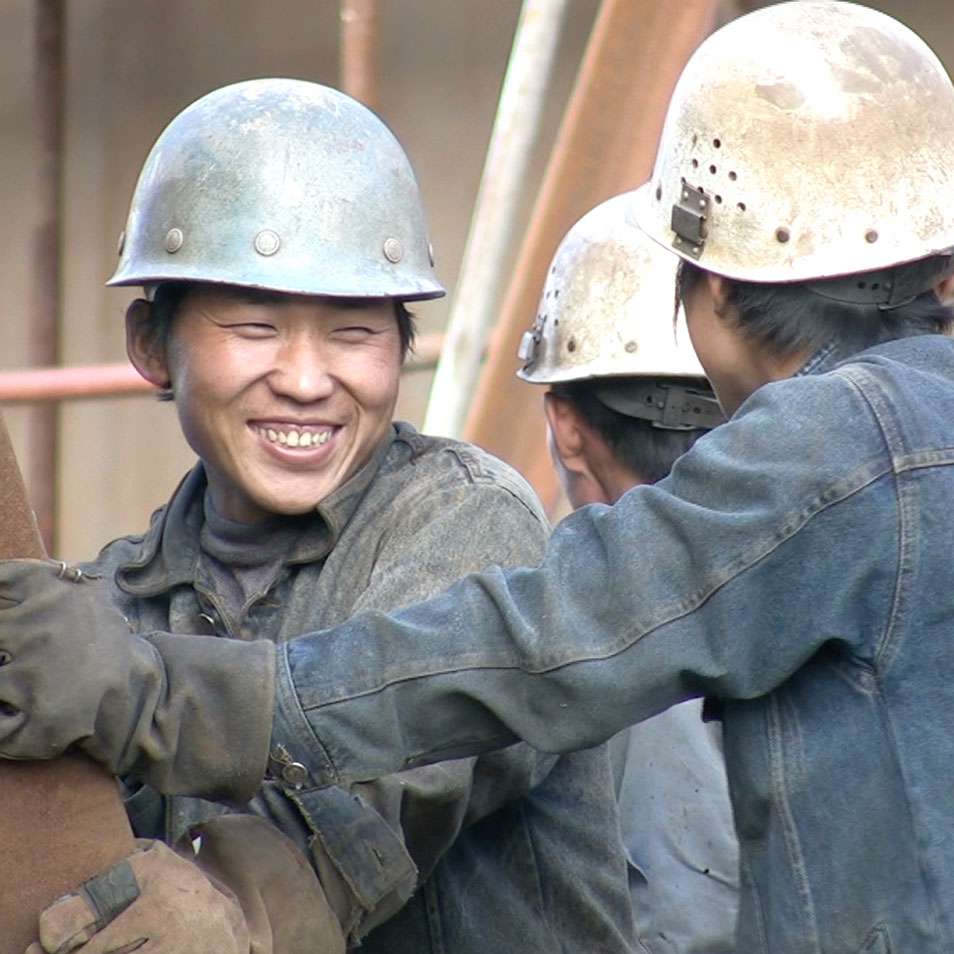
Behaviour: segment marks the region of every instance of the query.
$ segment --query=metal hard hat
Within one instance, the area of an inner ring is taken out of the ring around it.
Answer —
[[[632,212],[637,221],[652,237],[706,269],[731,278],[761,282],[803,281],[877,270],[927,257],[954,247],[954,86],[936,56],[918,36],[890,16],[852,3],[829,0],[796,0],[766,7],[729,22],[700,45],[684,69],[670,100],[651,181],[638,191]]]
[[[163,131],[149,155],[138,180],[120,247],[120,263],[108,285],[151,285],[172,280],[201,281],[263,288],[292,293],[413,300],[440,297],[445,291],[435,277],[423,208],[416,180],[404,150],[384,123],[366,107],[339,91],[300,79],[268,78],[242,82],[213,91],[187,107]]]
[[[552,259],[533,326],[524,336],[518,355],[524,363],[517,376],[532,383],[550,383],[608,376],[667,376],[704,378],[704,374],[689,341],[684,312],[680,304],[675,327],[672,319],[676,305],[675,282],[678,259],[653,241],[628,220],[627,213],[634,193],[628,192],[603,202],[583,216],[565,235]]]

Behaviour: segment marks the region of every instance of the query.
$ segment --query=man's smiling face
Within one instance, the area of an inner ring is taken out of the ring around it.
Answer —
[[[223,516],[242,522],[253,523],[271,514],[306,513],[341,486],[366,463],[389,431],[397,397],[403,354],[394,301],[390,298],[352,299],[284,294],[210,284],[193,287],[180,304],[166,346],[152,351],[152,376],[170,382],[185,437],[206,466],[213,505]]]

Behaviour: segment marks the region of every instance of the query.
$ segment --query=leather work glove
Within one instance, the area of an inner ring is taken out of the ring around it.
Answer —
[[[222,815],[191,832],[200,844],[197,858],[188,842],[181,850],[191,857],[183,857],[159,842],[141,841],[135,854],[92,879],[42,912],[39,920],[40,942],[31,945],[26,954],[66,954],[78,948],[78,954],[125,954],[132,951],[153,954],[345,954],[344,937],[313,869],[292,841],[262,819],[245,815]]]
[[[136,636],[113,605],[106,585],[65,564],[43,560],[0,560],[0,756],[15,759],[53,758],[74,743],[116,775],[132,773],[167,794],[185,793],[244,803],[256,792],[267,766],[274,688],[275,647],[269,642],[157,633]]]
[[[178,855],[161,842],[139,841],[137,850],[132,855],[84,883],[78,890],[53,902],[39,916],[39,941],[30,945],[25,954],[66,954],[79,948],[81,954],[126,954],[135,950],[145,954],[182,954],[193,951],[205,954],[249,954],[251,947],[245,917],[236,899],[228,889],[216,884],[191,861]]]
[[[218,816],[193,830],[191,834],[201,840],[196,863],[214,879],[228,886],[241,903],[250,933],[252,954],[344,954],[346,947],[342,929],[313,867],[292,840],[257,816],[232,814]]]

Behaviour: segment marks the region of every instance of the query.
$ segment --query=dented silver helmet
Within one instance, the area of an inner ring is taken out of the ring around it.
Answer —
[[[890,267],[947,251],[954,245],[954,166],[949,155],[954,137],[954,86],[937,57],[917,35],[890,16],[850,2],[798,0],[766,7],[729,22],[700,45],[683,70],[670,102],[651,180],[639,192],[632,211],[639,224],[658,241],[708,270],[732,278],[762,282],[806,281],[885,269],[881,279],[890,283]],[[876,273],[854,289],[863,299],[891,305],[892,289],[884,290]]]
[[[210,92],[177,115],[157,139],[140,174],[120,246],[120,264],[108,284],[153,286],[171,280],[224,283],[293,293],[416,300],[443,296],[444,290],[435,277],[424,212],[416,179],[404,150],[385,124],[366,107],[337,90],[302,80],[269,78],[242,82]]]

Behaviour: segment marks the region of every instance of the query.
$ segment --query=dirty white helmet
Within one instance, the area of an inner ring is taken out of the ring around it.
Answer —
[[[552,259],[533,326],[523,337],[518,354],[523,364],[517,375],[530,383],[544,384],[598,378],[597,396],[608,406],[626,415],[645,418],[665,427],[711,426],[722,419],[690,342],[682,305],[676,311],[675,288],[678,259],[653,241],[627,219],[634,194],[630,192],[608,199],[584,215],[565,235]],[[687,378],[686,388],[657,383],[660,378]]]
[[[885,271],[844,285],[858,300],[894,304],[900,294],[891,288],[890,267],[945,252],[954,246],[954,86],[936,56],[918,36],[890,16],[856,4],[831,0],[795,0],[766,7],[729,22],[700,45],[682,72],[669,105],[651,181],[640,189],[632,210],[637,221],[652,237],[708,270],[732,278],[761,282],[807,281],[854,273]]]
[[[242,82],[213,91],[184,109],[159,136],[141,171],[120,245],[120,263],[108,285],[153,285],[172,280],[201,281],[256,287],[292,293],[363,297],[391,297],[404,300],[435,298],[445,293],[435,277],[423,208],[416,180],[404,150],[384,123],[362,104],[336,90],[300,79],[267,78]]]

